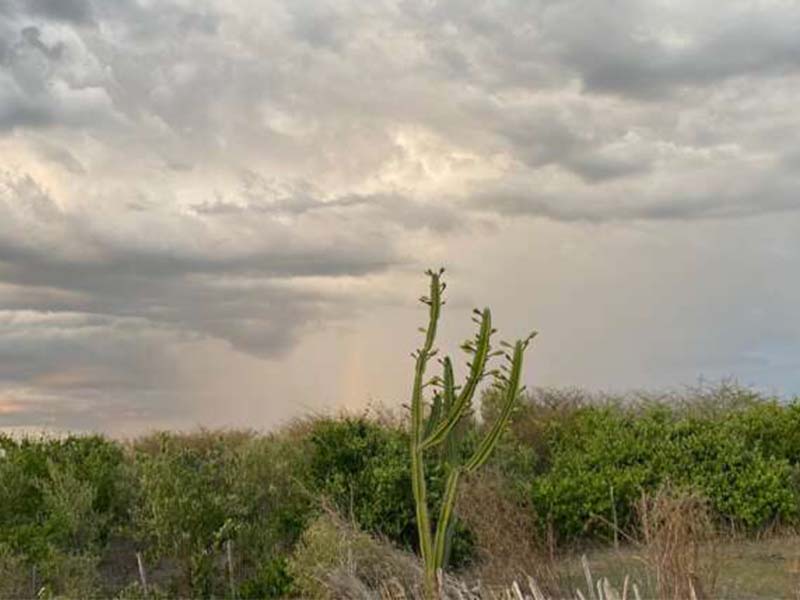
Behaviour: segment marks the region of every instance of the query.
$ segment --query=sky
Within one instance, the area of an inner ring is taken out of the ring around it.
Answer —
[[[524,379],[529,386],[580,386],[595,390],[665,389],[728,378],[784,396],[800,393],[800,122],[800,2],[680,0],[371,1],[241,0],[0,0],[0,426],[132,434],[152,428],[210,426],[271,428],[300,415],[406,403],[412,375],[411,351],[420,343],[426,268],[445,266],[448,284],[440,347],[452,354],[471,331],[471,308],[491,306],[500,337],[510,340],[540,331],[527,356]]]

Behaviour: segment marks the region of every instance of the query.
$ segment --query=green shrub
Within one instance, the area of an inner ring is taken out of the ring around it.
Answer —
[[[365,531],[385,537],[393,543],[406,550],[417,549],[417,534],[414,502],[411,488],[407,433],[401,429],[358,418],[348,418],[319,420],[314,425],[310,434],[311,454],[309,473],[311,488],[341,514],[346,515]],[[464,566],[474,555],[474,537],[463,524],[456,524],[451,559],[454,566]],[[442,498],[444,479],[440,462],[433,455],[427,466],[426,476],[433,510],[437,511]],[[475,440],[469,439],[467,445]]]
[[[787,458],[794,442],[773,440],[774,431],[781,431],[791,439],[799,438],[794,426],[797,408],[758,404],[726,412],[716,412],[711,416],[661,405],[629,407],[610,405],[581,407],[565,422],[552,422],[545,433],[548,443],[549,467],[537,476],[531,473],[531,492],[534,504],[549,520],[562,539],[610,535],[615,512],[620,528],[631,530],[634,525],[632,506],[643,491],[653,492],[665,482],[693,487],[706,495],[719,519],[753,530],[777,521],[792,522],[797,518],[800,492],[793,482],[793,464],[798,458]]]
[[[120,589],[114,596],[114,600],[168,600],[174,597],[155,585],[149,584],[146,593],[139,581],[135,581]]]
[[[283,556],[277,556],[257,566],[251,574],[239,587],[239,597],[248,599],[283,598],[290,594],[293,589],[293,578],[289,571],[287,559]]]
[[[725,426],[729,435],[740,437],[747,445],[758,447],[763,456],[784,459],[795,465],[800,459],[800,402],[795,401],[789,404],[780,403],[774,400],[753,402],[750,406],[726,415]]]
[[[159,444],[153,438],[140,446],[136,456],[136,471],[141,491],[135,514],[135,528],[141,542],[149,549],[152,560],[175,560],[181,569],[181,581],[175,582],[176,592],[201,596],[227,593],[230,583],[224,560],[226,542],[231,542],[231,553],[236,569],[236,580],[255,588],[279,586],[281,578],[276,571],[264,579],[265,565],[278,565],[281,555],[286,555],[299,537],[310,517],[311,499],[303,488],[308,452],[304,451],[304,441],[290,435],[261,437],[205,432],[186,436],[163,434]]]
[[[0,545],[0,598],[24,598],[32,595],[32,572],[31,567],[27,562],[25,557],[14,553],[8,546]]]
[[[0,436],[0,446],[5,453],[0,462],[0,541],[9,545],[15,552],[26,555],[34,562],[47,555],[53,545],[65,551],[96,551],[103,546],[111,532],[122,527],[128,522],[131,497],[131,482],[121,446],[98,436],[58,439],[29,439],[15,440]]]
[[[411,547],[415,540],[414,507],[410,484],[407,435],[401,430],[384,427],[365,419],[345,418],[340,420],[321,420],[314,424],[310,437],[312,450],[309,473],[314,491],[330,502],[337,511],[353,518],[362,529],[380,534],[405,547]]]
[[[42,586],[37,592],[37,598],[95,598],[100,597],[100,582],[97,556],[87,553],[80,554],[65,552],[56,549],[52,549],[46,560],[42,562],[41,569]]]
[[[310,444],[302,437],[288,434],[254,438],[239,449],[232,491],[237,503],[236,517],[237,521],[236,536],[236,545],[254,555],[254,560],[259,563],[276,552],[285,552],[293,546],[311,518],[313,500],[305,486],[308,476],[310,456]]]
[[[41,494],[44,519],[43,525],[48,537],[48,541],[60,547],[75,550],[85,549],[98,537],[97,533],[106,515],[98,513],[94,510],[96,491],[91,482],[78,478],[76,464],[67,462],[62,464],[47,460],[48,476],[38,481]]]
[[[161,450],[154,454],[140,452],[135,459],[141,492],[135,513],[137,533],[156,558],[167,558],[177,561],[183,576],[178,592],[198,596],[210,595],[224,584],[224,577],[215,560],[220,550],[220,543],[231,536],[231,517],[237,505],[236,498],[232,493],[235,471],[232,465],[238,457],[221,443],[213,444],[206,448],[198,448],[182,444],[180,437],[164,435]]]
[[[158,434],[124,445],[98,436],[18,440],[0,437],[0,597],[32,594],[34,569],[37,588],[45,595],[117,594],[132,598],[141,592],[131,580],[98,582],[98,560],[104,574],[124,572],[132,580],[136,550],[145,551],[152,587],[170,595],[221,596],[230,594],[225,552],[229,540],[239,597],[281,597],[293,585],[288,562],[301,536],[328,506],[368,534],[387,539],[401,550],[417,550],[415,513],[410,484],[407,431],[391,424],[353,417],[310,420],[264,437],[247,432],[200,432],[188,435]],[[661,400],[599,399],[575,390],[534,390],[516,413],[492,460],[509,494],[509,506],[516,506],[543,529],[551,526],[559,541],[609,540],[615,515],[620,527],[636,536],[638,525],[633,508],[643,491],[653,493],[666,483],[691,488],[706,496],[717,523],[754,533],[774,522],[800,525],[800,402],[783,403],[730,387]],[[433,452],[425,469],[432,514],[438,514],[445,474]],[[454,538],[453,561],[462,566],[476,555],[474,535],[461,523]],[[468,418],[458,452],[469,456],[480,436],[480,425]],[[492,418],[489,395],[482,410]]]
[[[254,439],[241,448],[241,457],[238,463],[234,492],[240,505],[237,513],[234,553],[240,575],[236,581],[241,581],[239,596],[243,598],[283,598],[291,588],[291,580],[286,567],[286,559],[308,523],[313,517],[313,501],[305,487],[309,455],[307,440],[290,433]]]

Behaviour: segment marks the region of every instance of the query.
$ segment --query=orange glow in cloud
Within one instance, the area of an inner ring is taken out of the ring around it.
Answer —
[[[7,396],[0,396],[0,415],[8,415],[15,414],[19,413],[23,411],[23,405],[16,401],[12,398]]]

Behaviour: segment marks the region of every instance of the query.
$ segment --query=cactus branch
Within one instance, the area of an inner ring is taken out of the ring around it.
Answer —
[[[427,438],[441,421],[442,413],[447,408],[443,407],[441,394],[437,393],[434,396],[429,416],[426,422],[425,427],[424,437]]]
[[[417,443],[421,436],[423,421],[423,403],[422,394],[426,369],[428,361],[431,356],[432,350],[436,335],[441,308],[441,293],[440,274],[430,271],[431,282],[430,287],[430,298],[423,298],[423,302],[429,305],[429,322],[427,327],[425,340],[422,348],[416,352],[416,364],[412,400],[412,406],[413,434],[417,436]]]
[[[442,359],[443,374],[425,381],[428,362],[437,352],[434,347],[445,285],[441,280],[443,270],[426,272],[430,278],[429,294],[419,299],[428,306],[429,320],[427,327],[420,329],[426,334],[422,347],[412,355],[415,360],[415,372],[411,403],[411,421],[410,444],[412,488],[415,503],[420,552],[424,564],[426,597],[433,598],[438,596],[437,575],[446,565],[455,524],[455,505],[461,475],[475,470],[484,463],[496,445],[520,393],[520,381],[523,355],[532,336],[513,345],[513,357],[502,351],[510,363],[507,375],[495,369],[487,370],[488,361],[499,354],[491,348],[491,337],[494,333],[489,309],[475,311],[478,330],[474,338],[461,346],[471,356],[467,366],[469,371],[463,386],[456,386],[452,361],[448,356]],[[474,455],[463,465],[458,464],[458,440],[464,429],[458,426],[469,412],[477,388],[486,375],[493,375],[504,389],[505,401],[500,416],[479,445]],[[439,458],[447,478],[435,530],[432,532],[428,508],[424,456],[425,451],[441,444]],[[435,389],[426,420],[425,390],[428,386]]]
[[[474,355],[470,367],[470,373],[466,382],[457,397],[445,420],[422,443],[423,451],[437,444],[441,443],[463,416],[465,410],[470,404],[479,383],[485,374],[486,363],[491,352],[490,339],[492,333],[490,309],[486,308],[481,314],[480,327],[474,346]],[[449,359],[445,359],[444,367],[445,389],[447,394],[447,380],[453,381],[452,364]]]
[[[509,377],[505,384],[505,398],[501,412],[494,424],[482,441],[471,458],[464,467],[467,472],[471,472],[483,465],[488,458],[507,424],[519,394],[519,386],[523,361],[524,352],[526,344],[523,340],[515,344]]]
[[[454,523],[454,509],[461,469],[459,468],[453,468],[449,473],[441,506],[439,518],[437,524],[434,546],[434,559],[439,569],[445,566],[445,560]]]

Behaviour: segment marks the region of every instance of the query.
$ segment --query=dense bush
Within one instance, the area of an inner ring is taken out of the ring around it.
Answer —
[[[310,439],[311,443],[310,478],[314,491],[340,513],[355,520],[362,529],[379,533],[400,544],[411,547],[415,540],[414,506],[411,494],[407,436],[403,431],[356,418],[345,418],[341,420],[322,420],[316,423],[311,432]]]
[[[281,597],[298,588],[296,580],[324,516],[335,511],[349,524],[389,541],[401,550],[414,550],[417,542],[406,431],[389,420],[346,417],[307,420],[269,435],[240,432],[199,432],[192,434],[154,434],[123,444],[96,436],[18,440],[0,437],[0,596],[50,595],[143,597],[136,566],[136,551],[142,552],[152,596],[196,596]],[[614,519],[626,533],[639,536],[635,506],[644,491],[654,493],[665,483],[696,490],[708,499],[716,525],[754,532],[773,523],[800,524],[800,402],[783,403],[731,386],[665,398],[602,398],[571,390],[537,390],[529,394],[493,457],[495,484],[464,496],[464,520],[455,537],[453,560],[461,566],[486,554],[487,548],[507,547],[490,537],[495,523],[518,523],[509,528],[572,543],[610,539]],[[442,490],[442,468],[433,455],[426,467],[434,516]],[[479,434],[480,423],[465,420],[461,452],[469,452]],[[491,420],[494,399],[487,395],[481,411]],[[482,510],[487,502],[497,503],[497,512]],[[520,510],[525,516],[503,513]]]
[[[112,534],[128,525],[131,494],[131,481],[123,449],[120,445],[98,436],[72,437],[61,439],[28,439],[16,440],[0,436],[0,556],[0,578],[6,582],[4,586],[16,586],[22,581],[25,594],[86,596],[95,592],[99,584],[97,566],[100,554]]]
[[[280,553],[286,553],[301,534],[309,514],[309,499],[302,489],[304,455],[301,445],[290,439],[207,433],[194,436],[159,435],[155,444],[141,444],[149,449],[137,451],[135,462],[140,495],[134,511],[136,533],[155,561],[172,560],[181,570],[181,580],[174,582],[176,593],[194,596],[223,595],[234,585],[249,593],[257,593],[262,597],[282,595],[286,586]],[[235,573],[231,574],[227,558],[229,547]]]
[[[360,528],[387,538],[404,549],[416,549],[417,542],[415,509],[411,487],[408,433],[397,427],[375,423],[363,418],[345,418],[336,420],[321,420],[316,423],[310,434],[311,447],[310,478],[314,492],[341,514],[353,519]],[[461,525],[457,525],[452,548],[452,564],[462,565],[469,561],[473,551],[473,540],[470,532]],[[432,459],[426,470],[434,514],[438,511],[444,481],[441,465]]]
[[[232,492],[237,454],[221,443],[200,449],[183,444],[165,435],[161,450],[154,454],[139,454],[136,458],[137,476],[142,494],[135,506],[136,531],[144,545],[150,549],[153,558],[170,558],[178,564],[183,577],[181,592],[193,595],[208,595],[215,591],[216,556],[220,553],[221,544],[231,536],[231,518],[236,508],[236,499]]]
[[[15,441],[8,437],[0,437],[0,443],[4,456],[0,463],[0,541],[13,549],[34,559],[48,553],[48,547],[53,545],[72,552],[92,549],[102,544],[114,528],[124,524],[128,515],[129,490],[122,446],[97,436],[84,437],[70,437],[60,440],[40,440],[26,439]]]
[[[777,522],[792,523],[797,519],[800,494],[794,475],[799,455],[796,450],[800,434],[800,413],[796,404],[783,405],[773,401],[760,401],[734,396],[726,407],[701,403],[668,405],[661,402],[611,403],[576,405],[558,418],[542,419],[543,407],[527,407],[517,417],[516,431],[529,431],[536,426],[523,421],[538,419],[538,460],[525,462],[530,470],[506,469],[514,480],[528,480],[534,507],[561,539],[574,540],[584,537],[611,536],[615,517],[620,528],[634,533],[633,504],[644,491],[654,492],[665,482],[696,489],[708,497],[720,522],[752,530]]]

